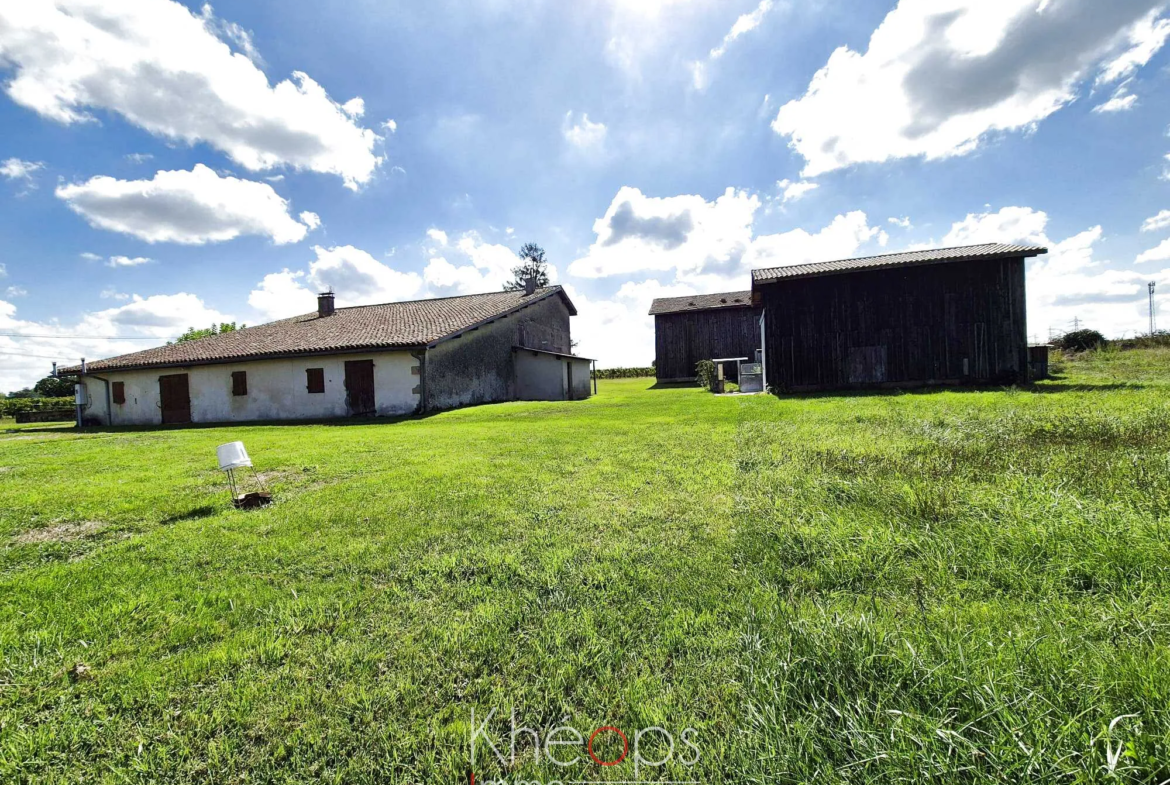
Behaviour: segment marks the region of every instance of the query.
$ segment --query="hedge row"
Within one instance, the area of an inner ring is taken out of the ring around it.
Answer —
[[[59,398],[0,398],[0,417],[12,417],[19,412],[59,409],[74,409],[74,397],[61,397]]]
[[[657,374],[654,367],[633,367],[631,368],[618,368],[598,369],[592,373],[595,379],[609,379],[630,378],[653,377]]]

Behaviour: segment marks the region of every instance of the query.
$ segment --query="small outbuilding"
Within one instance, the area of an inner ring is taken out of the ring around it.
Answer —
[[[659,382],[692,382],[696,376],[696,364],[701,360],[719,358],[754,358],[760,343],[759,309],[753,307],[751,291],[654,299],[649,312],[655,321],[655,359],[656,377]]]
[[[590,397],[590,360],[571,354],[570,318],[578,312],[561,286],[538,288],[520,290],[335,309],[333,292],[319,295],[317,312],[243,329],[60,369],[59,374],[76,376],[83,388],[86,421],[115,425],[172,424],[399,415],[509,400],[572,400]]]
[[[915,251],[870,257],[752,270],[752,292],[762,311],[765,385],[795,391],[875,386],[910,386],[922,384],[1015,383],[1029,379],[1029,352],[1026,327],[1025,259],[1048,252],[1043,246],[992,244]]]

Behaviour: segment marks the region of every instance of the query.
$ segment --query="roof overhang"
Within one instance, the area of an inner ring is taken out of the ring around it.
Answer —
[[[92,376],[100,374],[169,369],[233,364],[336,355],[371,354],[390,352],[406,352],[426,348],[420,344],[405,345],[365,346],[321,350],[244,355],[235,357],[194,360],[183,362],[153,363],[106,367],[92,367],[98,363],[88,364],[84,375],[79,365],[57,370],[59,376]]]
[[[594,362],[596,358],[588,358],[580,356],[540,349],[534,349],[529,347],[519,346],[513,346],[512,352],[531,352],[535,354],[540,354],[553,356],[566,359],[587,361],[588,362]]]
[[[1029,246],[991,253],[975,253],[963,255],[906,260],[893,259],[887,262],[876,261],[872,263],[851,265],[846,263],[881,259],[885,257],[872,257],[793,266],[796,271],[783,275],[767,275],[772,271],[786,268],[765,268],[752,271],[752,285],[754,290],[756,286],[819,277],[876,271],[976,261],[992,261],[1005,259],[1034,257],[1048,252],[1047,248],[1036,246]],[[838,268],[825,267],[833,264],[841,264]],[[899,257],[905,254],[890,254],[889,257]],[[806,272],[799,268],[809,268]]]

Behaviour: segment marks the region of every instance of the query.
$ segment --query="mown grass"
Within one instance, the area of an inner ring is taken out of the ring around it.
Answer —
[[[92,782],[467,782],[472,714],[497,709],[492,736],[506,745],[509,712],[531,729],[661,726],[675,734],[694,727],[700,760],[639,769],[640,780],[716,782],[1161,782],[1170,777],[1170,370],[1164,350],[1095,354],[1063,363],[1063,377],[1028,390],[938,391],[859,395],[716,397],[691,388],[651,389],[649,380],[608,380],[589,402],[492,405],[400,422],[86,432],[38,427],[9,428],[0,438],[0,780]],[[216,444],[241,438],[276,491],[277,505],[254,513],[233,512],[213,458]],[[515,766],[504,767],[477,751],[476,779],[632,781],[633,765],[554,767],[522,737]],[[597,751],[616,757],[610,733]]]

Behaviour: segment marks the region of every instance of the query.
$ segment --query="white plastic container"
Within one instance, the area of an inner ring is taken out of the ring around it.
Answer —
[[[220,445],[216,450],[220,470],[227,470],[248,467],[252,467],[252,463],[242,442],[237,441]]]

